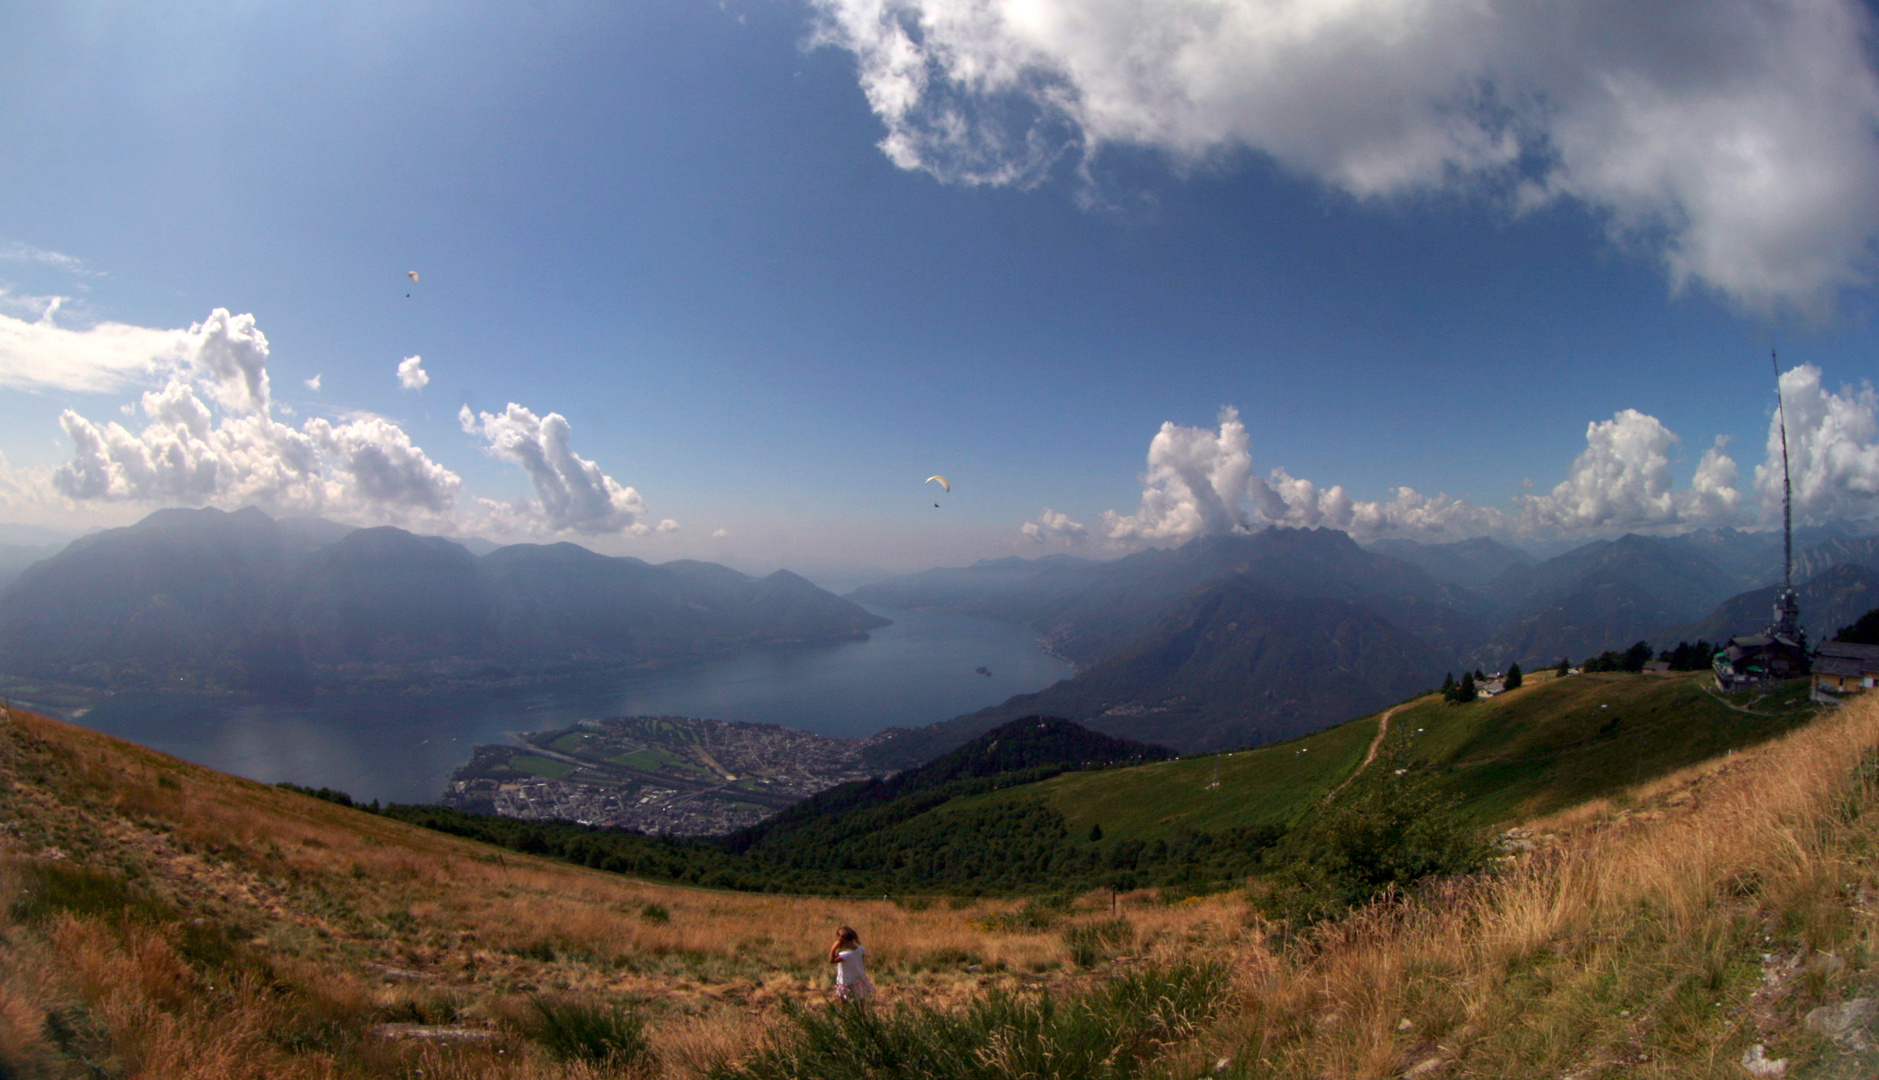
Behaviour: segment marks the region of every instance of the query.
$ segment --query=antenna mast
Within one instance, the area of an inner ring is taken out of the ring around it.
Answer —
[[[1791,515],[1791,488],[1787,442],[1785,428],[1785,409],[1779,382],[1780,376],[1776,351],[1771,347],[1771,364],[1774,369],[1778,411],[1780,439],[1783,458],[1784,571],[1784,588],[1792,590],[1792,538]]]
[[[1784,585],[1775,607],[1775,625],[1770,628],[1771,636],[1784,637],[1798,644],[1804,644],[1800,636],[1798,599],[1793,588],[1792,571],[1791,483],[1785,425],[1785,409],[1779,381],[1780,375],[1776,351],[1771,347],[1771,365],[1775,373],[1780,438],[1783,460]]]

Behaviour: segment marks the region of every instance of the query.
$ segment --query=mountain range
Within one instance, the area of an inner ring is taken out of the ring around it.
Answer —
[[[1009,558],[911,575],[858,589],[850,597],[881,605],[959,612],[1023,624],[1082,668],[1074,677],[994,707],[922,729],[883,735],[875,755],[901,764],[924,760],[1000,723],[1034,712],[1065,717],[1110,735],[1161,743],[1186,753],[1262,744],[1303,734],[1403,699],[1457,669],[1551,666],[1562,658],[1581,659],[1644,640],[1664,649],[1683,639],[1719,641],[1766,626],[1783,566],[1779,536],[1713,528],[1670,538],[1632,534],[1591,542],[1545,561],[1487,538],[1437,545],[1390,539],[1362,548],[1340,531],[1272,528],[1258,533],[1207,537],[1102,563],[1056,555],[1034,560]],[[1879,537],[1860,537],[1841,526],[1801,531],[1796,563],[1805,626],[1817,641],[1879,604]]]
[[[1283,528],[1207,537],[1102,562],[1067,555],[989,560],[889,579],[838,597],[785,570],[759,579],[713,563],[606,557],[573,544],[471,545],[388,527],[356,529],[323,520],[212,510],[161,510],[132,527],[91,533],[27,569],[0,594],[0,674],[113,687],[160,686],[237,691],[290,700],[333,687],[375,692],[485,684],[694,657],[765,643],[841,639],[884,623],[860,605],[961,613],[1024,626],[1080,670],[1060,683],[930,727],[887,732],[871,745],[870,760],[884,768],[910,768],[1023,715],[1061,716],[1109,736],[1200,752],[1284,740],[1381,708],[1439,683],[1446,672],[1581,659],[1643,640],[1660,647],[1757,631],[1767,623],[1782,556],[1779,537],[1730,529],[1597,540],[1544,561],[1486,537],[1442,545],[1390,539],[1365,547],[1340,530]],[[1800,532],[1796,563],[1805,626],[1817,641],[1879,604],[1879,538],[1839,526]]]
[[[292,697],[321,686],[370,685],[384,691],[423,682],[509,679],[706,654],[753,644],[852,637],[887,622],[785,570],[759,580],[715,564],[683,560],[654,566],[639,559],[603,556],[571,543],[505,546],[478,557],[456,542],[388,527],[353,529],[319,519],[274,520],[258,510],[161,510],[132,527],[94,533],[29,568],[0,595],[0,669],[10,674],[112,686],[183,684]]]

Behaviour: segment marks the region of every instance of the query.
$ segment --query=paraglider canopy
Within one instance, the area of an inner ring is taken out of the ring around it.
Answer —
[[[928,478],[926,482],[931,483],[937,481],[945,492],[950,492],[950,483],[945,476],[935,475]]]
[[[414,270],[407,271],[407,276],[415,283],[419,281],[419,276],[418,272]]]

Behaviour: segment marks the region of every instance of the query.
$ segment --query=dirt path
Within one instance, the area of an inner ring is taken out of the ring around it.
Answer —
[[[1394,713],[1413,702],[1405,702],[1392,707],[1384,711],[1379,720],[1379,728],[1371,743],[1363,760],[1354,772],[1324,797],[1323,801],[1327,803],[1351,783],[1372,763],[1379,752],[1381,746],[1388,733],[1390,721]]]
[[[1777,718],[1777,714],[1758,711],[1736,704],[1728,700],[1708,687],[1701,688],[1714,700],[1726,708],[1745,714],[1762,717]]]

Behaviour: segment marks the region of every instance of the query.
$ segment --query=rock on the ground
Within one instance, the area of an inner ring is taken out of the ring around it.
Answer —
[[[1856,997],[1838,1005],[1818,1007],[1807,1014],[1803,1024],[1807,1029],[1827,1036],[1840,1045],[1862,1052],[1872,1047],[1865,1030],[1879,1008],[1879,1003],[1868,997]]]
[[[1741,1058],[1741,1065],[1751,1075],[1761,1077],[1779,1077],[1785,1075],[1787,1068],[1787,1059],[1770,1059],[1765,1056],[1765,1048],[1763,1044],[1758,1043],[1751,1045]]]

